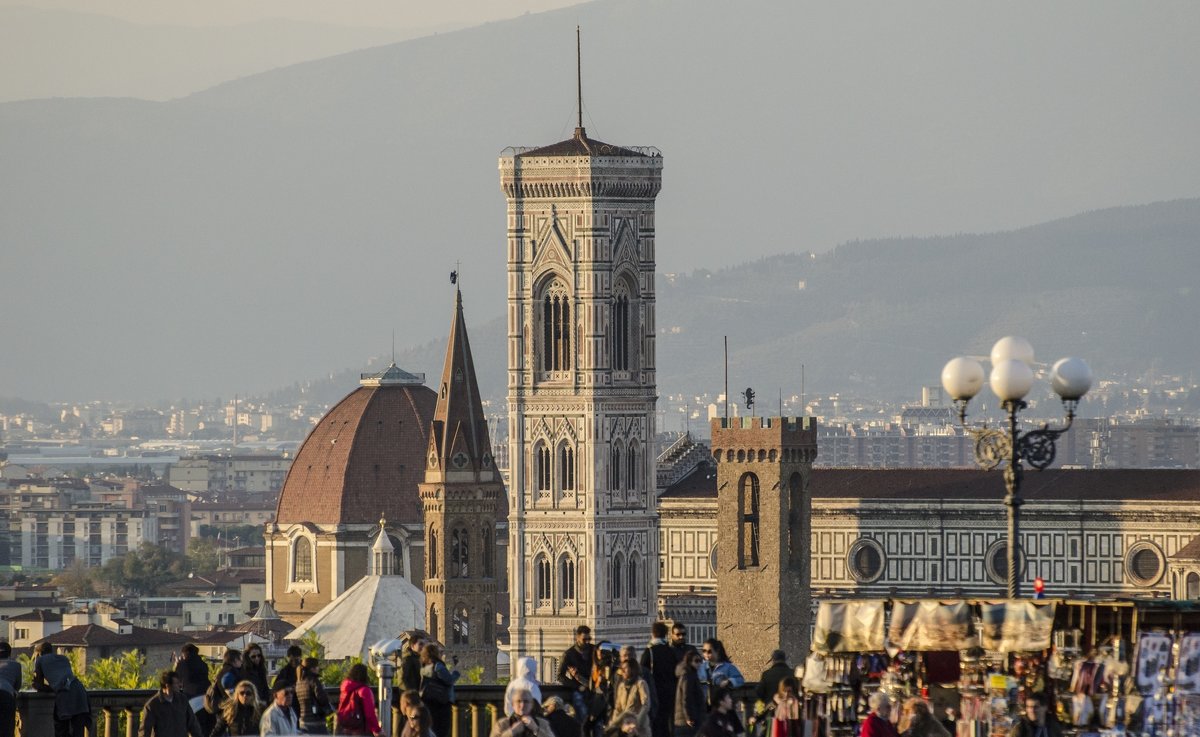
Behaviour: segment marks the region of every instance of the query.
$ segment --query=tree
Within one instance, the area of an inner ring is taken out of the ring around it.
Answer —
[[[111,559],[101,569],[101,578],[114,588],[142,595],[154,595],[164,584],[182,579],[187,574],[187,561],[185,557],[166,548],[150,543],[143,543],[136,551],[132,551],[123,556]]]
[[[211,576],[216,572],[220,565],[221,552],[212,538],[192,538],[188,544],[187,557],[188,569],[198,575]]]
[[[95,598],[98,594],[96,587],[96,570],[86,566],[82,560],[76,559],[69,567],[59,573],[51,579],[51,583],[60,589],[66,598]]]

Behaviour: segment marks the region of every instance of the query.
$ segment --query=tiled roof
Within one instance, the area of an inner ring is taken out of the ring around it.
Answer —
[[[1200,536],[1197,536],[1186,545],[1169,558],[1173,560],[1180,560],[1193,561],[1200,560]]]
[[[46,609],[36,609],[27,613],[8,617],[7,621],[12,622],[19,622],[38,621],[43,622],[62,621],[62,613],[56,612]]]
[[[970,469],[875,469],[819,468],[812,471],[809,488],[814,499],[891,499],[899,501],[913,499],[1001,499],[1005,494],[1001,473]],[[1051,469],[1044,471],[1029,471],[1023,475],[1021,497],[1030,501],[1102,500],[1109,501],[1179,501],[1200,502],[1200,470],[1129,469],[1080,470],[1076,469]],[[716,497],[716,476],[695,471],[664,491],[663,498]]]
[[[392,524],[421,523],[423,511],[416,486],[423,481],[429,427],[436,401],[436,392],[422,385],[361,386],[342,400],[317,424],[297,453],[281,492],[275,522],[281,525],[309,522],[321,524],[376,523],[382,514]]]
[[[521,152],[518,157],[558,156],[579,157],[605,156],[616,157],[634,157],[645,158],[646,155],[630,149],[606,143],[587,137],[585,129],[577,128],[573,137],[564,141]]]
[[[34,643],[48,642],[56,646],[93,647],[113,646],[140,647],[159,645],[182,645],[190,640],[186,635],[135,626],[131,627],[131,634],[122,635],[95,624],[73,626],[39,640]]]
[[[716,498],[717,494],[716,481],[716,469],[714,464],[703,462],[694,467],[692,471],[664,490],[659,498]]]

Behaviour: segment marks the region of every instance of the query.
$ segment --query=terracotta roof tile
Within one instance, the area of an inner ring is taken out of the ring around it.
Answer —
[[[131,627],[131,634],[123,635],[94,624],[72,626],[35,642],[34,646],[45,641],[57,646],[75,646],[94,647],[111,646],[142,647],[150,645],[181,645],[189,641],[186,635],[135,626]]]
[[[393,524],[422,523],[422,509],[417,486],[423,479],[429,426],[436,401],[436,392],[422,385],[363,386],[350,393],[317,424],[297,453],[281,492],[275,522],[282,525],[307,522],[326,524],[376,523],[382,514]]]
[[[619,157],[637,157],[646,158],[645,154],[626,148],[606,143],[589,138],[583,129],[576,129],[575,135],[571,138],[563,141],[522,152],[519,157],[556,156],[579,157],[606,156]]]

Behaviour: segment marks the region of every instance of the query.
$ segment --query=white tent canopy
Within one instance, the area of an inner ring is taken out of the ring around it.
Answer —
[[[285,639],[295,641],[301,639],[310,631],[316,632],[325,648],[325,658],[334,660],[358,656],[369,662],[369,648],[373,643],[396,637],[402,630],[425,627],[424,611],[425,598],[423,592],[401,575],[367,575],[290,633]]]

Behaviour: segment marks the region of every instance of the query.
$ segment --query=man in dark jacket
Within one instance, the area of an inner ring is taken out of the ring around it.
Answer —
[[[765,703],[770,704],[778,689],[780,681],[786,677],[792,675],[792,669],[787,663],[787,654],[782,650],[776,649],[772,653],[766,670],[761,674],[756,690],[756,698]]]
[[[211,684],[208,666],[201,657],[197,646],[191,642],[181,647],[181,655],[175,666],[175,670],[182,683],[183,694],[189,699],[204,695]]]
[[[40,692],[51,692],[55,693],[54,724],[55,737],[82,737],[93,734],[89,697],[85,688],[75,676],[68,658],[54,652],[54,646],[49,642],[42,642],[37,648],[38,656],[34,662],[33,688]]]
[[[651,729],[653,737],[671,737],[673,729],[674,701],[677,682],[676,672],[678,661],[676,654],[667,641],[668,627],[665,622],[657,621],[652,624],[650,642],[640,658],[643,675],[649,682],[654,691],[654,702],[651,717]]]
[[[579,625],[575,631],[575,644],[564,652],[558,674],[559,682],[571,690],[576,719],[582,724],[587,720],[591,686],[591,675],[593,660],[593,649],[591,631],[587,625]]]
[[[160,675],[160,691],[150,698],[143,708],[139,737],[204,737],[195,714],[183,692],[181,679],[175,671],[167,670]]]

